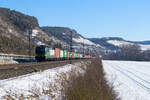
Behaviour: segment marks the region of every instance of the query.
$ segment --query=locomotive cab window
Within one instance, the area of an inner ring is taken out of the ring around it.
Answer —
[[[36,53],[39,53],[37,54],[41,53],[40,54],[45,53],[45,48],[44,47],[40,48],[42,47],[37,47],[36,49]]]

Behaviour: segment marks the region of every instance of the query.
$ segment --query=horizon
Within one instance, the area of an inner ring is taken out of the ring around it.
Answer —
[[[80,1],[82,0],[70,1],[65,0],[61,1],[57,0],[53,1],[44,1],[44,2],[41,0],[37,1],[33,0],[28,1],[26,0],[18,1],[20,0],[0,0],[0,3],[1,7],[8,8],[12,10],[15,10],[20,12],[31,16],[35,16],[38,20],[40,26],[64,27],[68,27],[72,29],[74,29],[80,34],[87,38],[92,38],[113,37],[120,37],[126,40],[135,41],[146,41],[150,40],[150,36],[148,34],[150,30],[148,26],[150,26],[150,19],[149,21],[150,16],[149,12],[150,8],[149,3],[150,5],[150,1],[144,0],[143,1],[137,0],[131,0],[133,1],[125,0],[127,1],[111,0],[107,1],[101,0],[103,1],[95,0],[86,0]]]

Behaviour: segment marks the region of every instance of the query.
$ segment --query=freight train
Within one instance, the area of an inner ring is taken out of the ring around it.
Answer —
[[[39,45],[41,46],[37,46],[35,51],[36,55],[35,58],[38,62],[43,61],[49,61],[64,60],[69,60],[80,59],[87,58],[91,58],[91,56],[86,56],[88,55],[84,56],[82,56],[84,55],[79,53],[73,52],[71,52],[67,50],[62,50],[58,48],[52,49],[54,48],[48,48],[50,47],[43,45]]]

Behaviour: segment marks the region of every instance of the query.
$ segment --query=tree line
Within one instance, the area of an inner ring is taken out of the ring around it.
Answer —
[[[135,44],[136,45],[122,45],[117,52],[110,52],[103,56],[103,59],[116,60],[124,60],[139,61],[150,61],[150,50],[146,50],[146,51],[141,50],[141,47],[139,45]]]

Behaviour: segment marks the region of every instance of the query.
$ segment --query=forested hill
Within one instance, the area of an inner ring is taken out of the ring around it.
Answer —
[[[25,34],[29,28],[33,27],[38,26],[38,24],[37,19],[31,16],[26,15],[16,11],[5,8],[0,8],[0,53],[10,53],[23,54],[27,54],[28,51],[27,47],[28,49],[28,38]],[[35,44],[31,42],[31,45]],[[32,47],[34,47],[33,45]]]
[[[102,54],[105,50],[105,48],[100,45],[95,43],[84,37],[75,30],[67,27],[56,27],[44,26],[46,27],[41,27],[42,31],[43,31],[49,35],[50,37],[54,37],[58,39],[59,41],[60,39],[60,42],[63,48],[65,48],[69,47],[71,39],[72,36],[72,40],[73,50],[74,48],[77,52],[81,52],[82,54],[83,50],[83,43],[84,45],[84,49],[86,54],[98,55]],[[63,47],[64,46],[66,47]]]
[[[32,16],[26,15],[17,11],[8,9],[6,8],[0,8],[0,15],[3,16],[14,25],[20,29],[20,30],[25,31],[30,28],[34,28],[39,26],[38,21],[34,16]]]
[[[53,36],[57,38],[62,41],[66,42],[70,42],[70,41],[71,33],[73,38],[79,38],[80,37],[85,38],[78,33],[77,32],[76,30],[68,28],[69,27],[54,27],[44,26],[46,27],[42,27],[40,28],[50,36]]]

